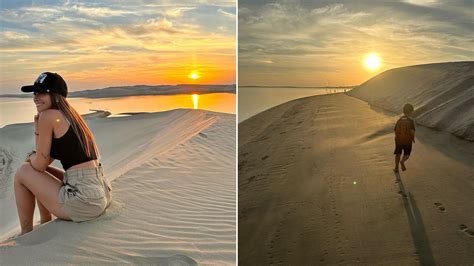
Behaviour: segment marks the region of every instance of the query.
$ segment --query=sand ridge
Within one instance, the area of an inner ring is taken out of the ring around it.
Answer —
[[[91,128],[100,144],[105,164],[114,177],[113,183],[113,203],[103,216],[90,222],[78,223],[55,220],[18,239],[17,247],[0,249],[1,264],[22,263],[91,263],[95,264],[120,263],[174,265],[215,264],[226,265],[235,263],[235,203],[235,115],[230,115],[196,110],[175,110],[169,112],[110,118],[90,122]],[[122,165],[121,171],[113,173],[114,165],[111,160],[130,155],[130,163]],[[128,153],[122,153],[125,148]]]

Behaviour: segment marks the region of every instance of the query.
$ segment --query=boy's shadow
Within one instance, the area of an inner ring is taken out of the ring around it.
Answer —
[[[407,216],[410,227],[412,238],[420,260],[420,265],[435,265],[435,263],[431,249],[428,239],[423,221],[421,214],[411,193],[406,191],[404,187],[403,182],[400,175],[400,172],[393,172],[400,189],[399,193],[402,195]]]

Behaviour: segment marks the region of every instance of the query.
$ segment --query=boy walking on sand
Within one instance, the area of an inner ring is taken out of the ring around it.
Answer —
[[[415,126],[414,122],[410,117],[414,110],[413,106],[410,104],[406,104],[403,108],[404,115],[398,120],[394,128],[395,134],[395,152],[394,150],[395,158],[395,167],[393,170],[396,174],[399,170],[399,163],[403,172],[406,170],[405,163],[408,159],[410,155],[412,147],[412,142],[415,143]],[[401,160],[400,159],[402,152],[403,149],[403,156]]]

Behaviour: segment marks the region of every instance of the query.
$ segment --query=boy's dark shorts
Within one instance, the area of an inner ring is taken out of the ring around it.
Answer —
[[[394,144],[396,145],[394,152],[395,155],[401,155],[403,149],[404,155],[410,155],[412,148],[412,143],[407,144],[403,144],[398,143]]]

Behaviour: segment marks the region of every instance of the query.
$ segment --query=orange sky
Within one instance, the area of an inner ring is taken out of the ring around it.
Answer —
[[[386,1],[366,1],[320,0],[311,1],[293,0],[259,1],[240,0],[238,16],[239,20],[239,85],[276,86],[341,86],[358,85],[386,70],[405,66],[430,63],[474,60],[472,40],[473,18],[472,1],[410,0]],[[364,63],[366,56],[373,52],[377,53],[382,60],[380,67],[373,71],[369,70]]]
[[[35,4],[23,5],[14,1],[7,1],[0,10],[2,20],[0,57],[2,74],[0,77],[1,93],[19,93],[19,89],[22,85],[31,84],[41,72],[47,71],[56,72],[63,76],[71,91],[126,85],[152,85],[196,83],[201,84],[235,84],[236,63],[235,1],[222,1],[214,5],[199,4],[195,3],[175,5],[144,4],[138,5],[132,1],[104,1],[99,4],[90,4],[86,1],[73,3],[60,1],[56,4]],[[189,77],[192,71],[197,71],[200,77],[194,80]]]

